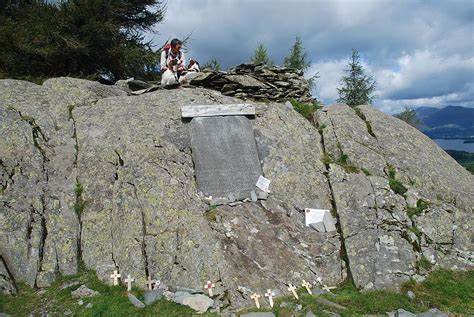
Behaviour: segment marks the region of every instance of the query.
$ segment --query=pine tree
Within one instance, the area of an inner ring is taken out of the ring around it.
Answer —
[[[371,104],[375,97],[373,93],[376,87],[376,83],[371,76],[365,75],[363,67],[360,62],[360,55],[356,49],[352,49],[352,54],[348,66],[344,71],[347,74],[341,80],[342,88],[337,88],[339,96],[337,102],[345,103],[352,107],[365,104]]]
[[[152,26],[163,20],[165,7],[160,0],[67,0],[59,1],[29,0],[9,0],[4,2],[0,1],[0,76],[13,78],[62,76],[99,77],[114,81],[128,76],[143,77],[147,78],[157,75],[159,71],[154,65],[159,64],[159,53],[152,50],[152,43],[144,41],[144,32],[152,30]]]
[[[399,119],[402,120],[416,128],[421,124],[421,121],[417,118],[416,114],[416,110],[412,108],[406,107],[405,107],[403,111],[395,115],[394,116]]]
[[[304,50],[300,37],[296,37],[295,42],[290,50],[289,55],[284,58],[284,66],[289,68],[293,68],[305,72],[310,67],[310,62],[307,58],[307,54]]]
[[[263,43],[260,43],[255,50],[254,54],[251,58],[250,62],[253,64],[262,64],[266,65],[273,66],[274,64],[269,58],[267,51]]]

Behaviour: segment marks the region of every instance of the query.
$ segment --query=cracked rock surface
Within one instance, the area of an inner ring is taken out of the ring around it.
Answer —
[[[271,288],[286,294],[286,283],[300,284],[302,279],[313,281],[320,275],[329,286],[351,277],[357,286],[365,289],[396,288],[412,276],[428,272],[417,264],[424,257],[434,265],[462,269],[473,269],[472,207],[474,203],[474,178],[424,135],[400,121],[367,106],[360,106],[358,112],[344,105],[331,106],[318,111],[312,124],[284,103],[255,103],[257,115],[251,119],[264,176],[272,181],[268,200],[211,208],[197,194],[191,149],[190,122],[181,119],[180,107],[193,104],[238,103],[242,101],[214,91],[200,88],[161,90],[137,96],[129,96],[119,88],[79,79],[54,78],[41,85],[15,80],[0,80],[0,249],[1,253],[0,290],[14,292],[16,282],[24,282],[33,287],[47,287],[58,274],[74,274],[80,261],[96,271],[100,279],[110,283],[109,275],[117,268],[123,276],[131,275],[143,288],[148,274],[169,286],[201,289],[208,279],[216,283],[214,293],[235,308],[248,305],[251,292]],[[304,208],[329,209],[338,221],[336,232],[321,233],[304,226]],[[392,189],[394,179],[404,186],[405,193],[398,193]],[[336,159],[345,155],[344,165]]]

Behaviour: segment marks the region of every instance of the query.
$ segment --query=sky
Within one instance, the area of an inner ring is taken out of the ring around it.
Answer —
[[[296,36],[300,36],[312,65],[305,75],[308,79],[317,72],[320,76],[313,94],[326,105],[334,103],[338,96],[337,91],[353,47],[359,51],[366,74],[373,76],[377,83],[374,106],[387,113],[396,113],[407,107],[459,105],[474,108],[474,0],[439,1],[395,0],[297,0],[290,1],[276,0],[168,0],[165,21],[155,26],[155,32],[147,34],[146,38],[161,46],[168,38],[183,38],[190,34],[187,57],[192,57],[203,63],[214,57],[226,68],[248,61],[259,43],[263,43],[268,50],[271,59],[278,65],[282,65],[284,56],[288,54]]]

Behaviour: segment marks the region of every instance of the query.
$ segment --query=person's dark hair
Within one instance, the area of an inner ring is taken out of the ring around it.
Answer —
[[[175,47],[177,45],[182,45],[182,42],[178,39],[177,38],[173,39],[170,43],[171,47]]]

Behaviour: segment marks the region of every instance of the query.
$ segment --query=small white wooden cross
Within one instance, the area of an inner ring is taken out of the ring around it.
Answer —
[[[267,291],[264,295],[266,298],[267,296],[271,307],[273,308],[274,303],[273,302],[273,298],[275,295],[275,293],[270,290],[272,289],[267,289]]]
[[[330,292],[331,289],[335,289],[338,287],[330,287],[326,285],[324,285],[323,288],[325,291]]]
[[[296,290],[297,288],[295,286],[290,283],[290,284],[287,285],[289,286],[288,289],[289,291],[293,293],[294,297],[297,299],[299,299],[297,292],[296,294]]]
[[[260,307],[259,298],[262,296],[256,293],[255,293],[251,295],[251,300],[252,298],[255,302],[256,307],[259,309],[260,309]]]
[[[302,286],[306,288],[307,292],[311,295],[312,295],[311,287],[311,283],[308,282],[304,280],[302,282]]]
[[[213,296],[213,292],[212,289],[215,288],[215,284],[214,284],[210,281],[208,281],[204,287],[204,288],[208,290],[209,294],[209,297],[212,297]]]
[[[121,274],[119,274],[117,270],[114,270],[114,273],[110,275],[110,277],[113,281],[113,285],[118,285],[118,279],[121,278]]]
[[[146,284],[148,290],[152,290],[156,281],[151,279],[151,276],[148,276],[148,278]]]
[[[128,275],[126,279],[125,278],[124,282],[127,283],[127,291],[130,292],[132,287],[131,285],[134,280],[135,279],[131,278],[131,275]]]

